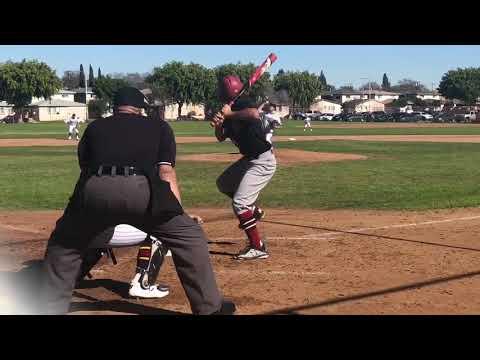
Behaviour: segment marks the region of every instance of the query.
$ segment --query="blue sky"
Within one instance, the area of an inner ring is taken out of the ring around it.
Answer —
[[[453,46],[397,45],[384,46],[364,45],[353,46],[337,45],[288,45],[283,46],[273,45],[231,45],[195,45],[183,46],[161,45],[134,46],[112,45],[78,46],[0,46],[0,62],[8,60],[37,59],[47,63],[56,70],[60,77],[65,70],[78,70],[79,64],[83,64],[87,71],[90,63],[96,70],[99,66],[104,74],[116,72],[149,72],[155,67],[172,60],[199,63],[209,67],[231,62],[246,62],[260,63],[272,50],[280,57],[271,69],[274,73],[281,68],[288,70],[306,70],[317,73],[323,70],[329,83],[338,86],[349,84],[357,86],[366,82],[366,78],[380,83],[384,72],[388,75],[392,84],[403,78],[410,78],[420,81],[430,88],[433,82],[436,87],[444,73],[450,69],[480,65],[480,46],[469,46],[457,45]]]

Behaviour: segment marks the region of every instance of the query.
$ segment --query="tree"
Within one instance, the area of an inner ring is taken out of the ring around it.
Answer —
[[[23,108],[31,103],[33,97],[42,98],[49,98],[62,88],[62,84],[61,80],[56,75],[54,70],[50,68],[47,64],[33,60],[26,61],[25,59],[21,62],[12,62],[10,61],[0,65],[0,97],[9,103],[13,104],[16,109],[19,110],[20,118],[23,118]]]
[[[382,85],[382,89],[386,91],[389,91],[391,86],[388,78],[386,73],[383,74]]]
[[[78,87],[83,88],[85,87],[85,75],[82,63],[80,66],[80,71],[79,82]]]
[[[93,69],[91,65],[89,67],[89,78],[88,85],[93,88],[93,87],[95,83],[95,79]]]
[[[400,107],[404,107],[408,105],[409,103],[416,106],[427,106],[427,102],[423,101],[425,100],[420,99],[414,95],[407,95],[405,96],[401,96],[397,99],[394,100],[391,104],[394,106]]]
[[[397,85],[391,86],[391,90],[395,92],[406,93],[427,92],[428,90],[426,86],[415,80],[409,79],[403,79],[399,81],[398,81]]]
[[[335,86],[330,84],[327,84],[325,90],[325,91],[332,92],[336,90]]]
[[[456,70],[451,70],[444,74],[439,85],[439,92],[447,98],[452,99],[456,98],[462,100],[467,104],[474,105],[480,96],[480,68],[475,68],[471,67],[466,69],[459,68]]]
[[[292,111],[298,106],[302,108],[308,108],[321,93],[323,88],[318,76],[310,73],[306,71],[302,72],[297,72],[290,71],[280,76],[275,76],[274,81],[274,88],[278,91],[283,89],[287,91],[292,105]]]
[[[184,104],[204,104],[214,97],[215,80],[213,72],[201,65],[192,63],[186,64],[177,61],[172,61],[160,67],[154,68],[153,73],[146,78],[146,82],[152,87],[152,91],[164,102],[172,102],[178,104],[178,117],[180,117],[182,108]]]
[[[355,90],[353,86],[351,85],[344,85],[342,86],[337,90],[342,91],[353,91]]]
[[[382,88],[378,83],[374,82],[368,82],[359,87],[359,90],[371,90],[369,89],[376,90],[381,90]]]
[[[80,72],[78,71],[65,71],[63,76],[61,80],[62,80],[63,87],[67,89],[73,89],[77,88],[80,80]]]
[[[88,111],[89,117],[93,118],[97,118],[100,117],[107,112],[109,106],[108,105],[107,101],[103,99],[97,99],[95,100],[91,100],[88,104]]]
[[[325,77],[323,72],[322,70],[319,78],[320,82],[322,85],[322,87],[326,89],[328,85],[327,84],[326,78]]]
[[[99,66],[98,70],[97,79],[100,79],[102,76],[101,70]]]
[[[128,85],[125,80],[121,79],[114,79],[107,75],[97,79],[94,86],[93,91],[97,98],[103,100],[107,103],[109,109],[112,105],[115,94],[119,89]]]

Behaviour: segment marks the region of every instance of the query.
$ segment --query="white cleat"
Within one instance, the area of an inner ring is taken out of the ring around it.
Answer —
[[[168,286],[162,285],[152,285],[147,288],[143,288],[141,284],[138,280],[139,280],[139,274],[136,274],[135,278],[132,280],[129,291],[129,295],[132,297],[143,298],[163,298],[169,294],[169,290]]]
[[[261,259],[265,259],[269,257],[269,255],[264,244],[261,249],[256,249],[249,246],[248,246],[237,255],[234,258],[238,260],[250,260]]]

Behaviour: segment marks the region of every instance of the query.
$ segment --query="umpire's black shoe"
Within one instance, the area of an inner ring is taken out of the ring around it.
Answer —
[[[232,315],[236,312],[236,308],[235,304],[231,301],[227,300],[224,300],[220,309],[212,314],[213,315]]]

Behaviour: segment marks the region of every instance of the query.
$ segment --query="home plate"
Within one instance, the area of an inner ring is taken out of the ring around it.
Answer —
[[[287,140],[295,141],[297,139],[295,138],[290,138]]]

